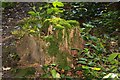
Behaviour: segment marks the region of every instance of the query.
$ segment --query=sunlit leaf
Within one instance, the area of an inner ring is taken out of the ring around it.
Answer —
[[[42,10],[42,7],[39,7],[39,10]]]
[[[33,11],[29,11],[28,14],[35,16],[37,14]]]
[[[56,78],[56,75],[57,73],[55,69],[51,70],[52,77],[55,78]]]
[[[36,31],[34,30],[30,30],[30,33],[34,33]]]
[[[65,28],[71,28],[71,25],[64,20],[62,20],[58,23],[61,25],[65,26]]]
[[[88,66],[82,66],[83,69],[90,69],[90,67]]]
[[[54,11],[52,10],[54,9],[50,8],[48,9],[47,10],[47,14],[50,14]]]
[[[60,74],[55,71],[57,70],[54,69],[52,70],[51,71],[52,77],[55,78],[60,78]]]
[[[51,64],[51,66],[56,66],[56,64]]]
[[[99,71],[100,70],[102,69],[100,68],[98,68],[94,67],[96,68],[91,68],[91,69]]]
[[[52,8],[54,12],[58,12],[61,11],[57,8]]]
[[[55,27],[54,25],[54,28],[59,29],[64,29],[64,26],[63,26],[59,24],[58,23]]]
[[[54,7],[58,7],[57,6],[59,7],[63,7],[65,5],[61,2],[56,2],[58,1],[52,3]]]
[[[72,25],[76,26],[80,25],[78,24],[80,23],[75,20],[67,20],[68,23]]]

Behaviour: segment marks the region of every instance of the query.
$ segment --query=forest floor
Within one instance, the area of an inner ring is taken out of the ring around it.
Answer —
[[[2,48],[2,52],[3,50],[2,55],[2,64],[3,62],[2,66],[7,69],[7,68],[12,67],[13,69],[16,65],[17,67],[17,61],[15,61],[11,59],[9,54],[14,53],[15,53],[15,45],[14,41],[15,43],[15,38],[12,36],[11,31],[16,30],[14,29],[19,29],[19,27],[15,25],[18,23],[18,22],[24,18],[29,17],[29,15],[27,14],[29,10],[31,10],[33,6],[34,5],[32,5],[29,3],[18,3],[18,4],[11,8],[7,7],[9,8],[3,9],[2,14],[2,46],[3,44]],[[10,70],[3,70],[3,77],[8,78],[13,77],[13,75],[8,71]]]
[[[28,12],[31,8],[31,7],[29,3],[19,3],[13,7],[12,8],[8,7],[2,10],[2,52],[3,50],[2,55],[2,63],[3,67],[7,68],[8,67],[12,67],[16,64],[18,63],[13,61],[12,62],[10,61],[9,63],[10,58],[9,57],[9,53],[11,53],[11,51],[14,52],[13,49],[14,51],[14,42],[15,40],[12,36],[11,31],[12,31],[18,28],[18,26],[16,26],[16,23],[20,20],[26,17],[28,17],[27,11]],[[9,71],[5,70],[7,71],[3,71],[3,77],[11,77],[11,73],[10,75]]]

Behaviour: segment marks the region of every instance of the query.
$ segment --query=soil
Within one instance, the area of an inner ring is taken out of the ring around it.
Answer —
[[[15,49],[14,46],[15,40],[12,36],[11,31],[12,31],[19,28],[20,27],[16,26],[16,23],[26,17],[29,17],[29,15],[27,14],[30,9],[31,11],[33,4],[34,3],[24,3],[26,2],[22,3],[23,2],[19,3],[12,3],[16,5],[10,7],[2,8],[2,66],[5,67],[15,67],[17,65],[17,61],[12,60],[12,57],[11,59],[10,54],[14,54],[15,53]],[[12,76],[9,71],[3,71],[3,77],[12,77]]]

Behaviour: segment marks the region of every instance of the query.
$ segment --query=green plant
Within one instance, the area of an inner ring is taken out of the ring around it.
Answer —
[[[109,55],[108,60],[111,64],[119,65],[117,64],[119,64],[119,60],[118,62],[117,58],[120,59],[120,53],[113,53]]]
[[[51,64],[49,65],[45,65],[42,67],[45,73],[46,74],[44,74],[40,77],[45,78],[61,78],[61,76],[58,72],[57,69],[57,65],[55,64]]]
[[[71,20],[70,18],[66,18],[64,13],[66,12],[64,8],[66,4],[67,3],[58,2],[56,1],[51,4],[45,3],[45,5],[41,7],[40,5],[39,9],[38,11],[34,5],[33,10],[32,10],[27,13],[31,15],[31,17],[23,19],[23,20],[19,22],[19,26],[21,26],[21,30],[17,31],[13,31],[12,33],[16,35],[16,34],[20,36],[17,37],[21,37],[25,35],[23,34],[28,34],[41,38],[48,43],[47,54],[48,52],[49,56],[57,58],[52,62],[56,64],[46,64],[42,67],[45,73],[40,77],[47,78],[60,78],[83,77],[83,79],[88,79],[101,78],[105,76],[107,74],[111,72],[117,72],[117,69],[119,62],[117,59],[120,58],[120,57],[119,53],[114,53],[109,56],[110,57],[106,57],[107,51],[105,45],[109,36],[108,34],[107,37],[103,39],[96,33],[98,33],[98,29],[97,24],[94,23],[96,22],[100,22],[100,24],[107,26],[111,26],[112,19],[111,21],[107,20],[104,18],[111,18],[110,15],[113,15],[116,17],[115,14],[117,14],[115,11],[114,15],[112,12],[108,12],[108,13],[102,15],[106,22],[101,21],[103,20],[98,20],[98,18],[93,21],[88,20],[89,21],[82,24],[82,28],[79,27],[79,23],[75,20]],[[83,3],[76,3],[72,5],[71,4],[73,3],[70,3],[71,7],[70,5],[71,11],[73,5],[82,5],[82,8],[80,8],[75,12],[76,11],[71,12],[74,13],[73,15],[69,11],[68,14],[72,15],[67,17],[71,17],[76,13],[80,11],[80,12],[87,12],[87,14],[92,15],[91,19],[92,18],[96,15],[95,14],[99,17],[98,13],[93,14],[88,12],[94,12],[94,8],[99,9],[94,6],[91,2],[90,5],[94,7],[93,10],[86,10],[88,9],[84,6],[89,4],[87,3],[85,4]],[[78,48],[80,48],[79,43],[81,43],[80,38],[81,36],[82,38],[85,42],[83,50]],[[69,54],[73,51],[76,55],[77,56],[73,56]],[[86,18],[86,21],[88,15],[85,16],[81,13],[82,17]],[[70,62],[70,63],[66,61],[69,60],[74,60]],[[78,6],[74,6],[75,8]],[[64,15],[64,17],[62,16],[60,15]]]

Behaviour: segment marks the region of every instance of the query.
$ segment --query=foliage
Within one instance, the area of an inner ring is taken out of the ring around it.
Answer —
[[[117,66],[119,62],[117,62],[119,61],[114,58],[118,57],[119,59],[120,57],[119,58],[120,54],[118,53],[111,53],[113,54],[109,55],[108,60],[111,64],[116,64]]]
[[[69,33],[71,30],[72,29],[78,28],[79,30],[79,23],[75,20],[66,20],[59,17],[59,14],[63,11],[58,8],[58,7],[62,7],[64,6],[63,3],[59,2],[53,2],[52,5],[54,6],[50,7],[51,5],[46,6],[51,8],[49,8],[45,11],[41,13],[38,11],[37,11],[35,7],[33,7],[33,11],[30,11],[27,13],[31,15],[31,17],[23,19],[22,21],[19,21],[18,25],[21,26],[22,31],[25,32],[23,35],[26,34],[36,35],[42,38],[48,42],[50,42],[50,45],[48,50],[48,54],[52,55],[53,56],[58,56],[59,54],[63,55],[65,61],[63,61],[64,62],[66,62],[66,60],[67,56],[64,55],[62,51],[60,51],[60,48],[62,49],[62,47],[58,47],[59,46],[61,46],[61,44],[64,46],[69,44],[70,40],[69,41],[70,36]],[[65,43],[65,42],[66,38],[68,42]],[[43,8],[39,7],[40,10],[43,10],[41,9]],[[46,17],[46,15],[50,16],[51,17]],[[58,62],[61,61],[62,63],[62,61],[60,59],[59,61],[56,61]],[[64,63],[65,65],[64,66],[67,64],[65,63]],[[45,5],[44,7],[46,7]]]
[[[64,9],[65,9],[63,13],[66,14],[61,16],[64,17],[66,19],[73,19],[78,20],[81,24],[79,25],[83,26],[84,24],[82,23],[85,23],[95,26],[95,28],[93,28],[90,34],[94,35],[93,34],[99,37],[102,37],[103,39],[103,34],[105,34],[109,36],[110,37],[117,37],[116,40],[119,39],[119,32],[120,30],[118,26],[120,25],[119,22],[119,17],[120,17],[119,13],[119,9],[120,7],[119,2],[117,3],[85,3],[79,2],[81,3],[76,2],[72,3],[67,3],[63,4],[65,5]],[[86,28],[85,26],[84,28]]]
[[[13,7],[18,3],[8,2],[2,2],[2,7],[4,8],[8,8]]]
[[[40,5],[39,10],[34,6],[32,12],[32,10],[27,13],[31,15],[31,17],[22,20],[17,24],[20,26],[20,30],[11,32],[14,34],[19,36],[17,37],[23,37],[24,34],[28,34],[42,38],[47,43],[49,43],[49,47],[47,49],[47,53],[52,57],[58,58],[52,61],[56,64],[47,64],[43,65],[44,74],[40,77],[47,78],[75,78],[79,77],[83,79],[89,79],[104,78],[104,76],[109,74],[110,73],[118,73],[117,68],[118,68],[120,55],[119,53],[112,53],[108,52],[109,48],[107,50],[107,41],[111,38],[109,34],[113,32],[114,31],[119,31],[119,14],[118,16],[119,11],[110,11],[108,8],[111,3],[103,3],[105,4],[99,3],[70,3],[54,2],[51,4],[45,3],[44,5]],[[23,78],[27,74],[25,70],[25,72],[21,72],[22,70],[21,71],[17,73],[25,73],[21,75]],[[82,42],[81,39],[84,41],[81,48],[80,46]],[[81,22],[80,23],[81,19],[85,20]],[[68,59],[72,61],[69,62]],[[81,25],[81,27],[78,26]],[[115,26],[117,27],[112,27]],[[104,33],[101,32],[103,31]]]

